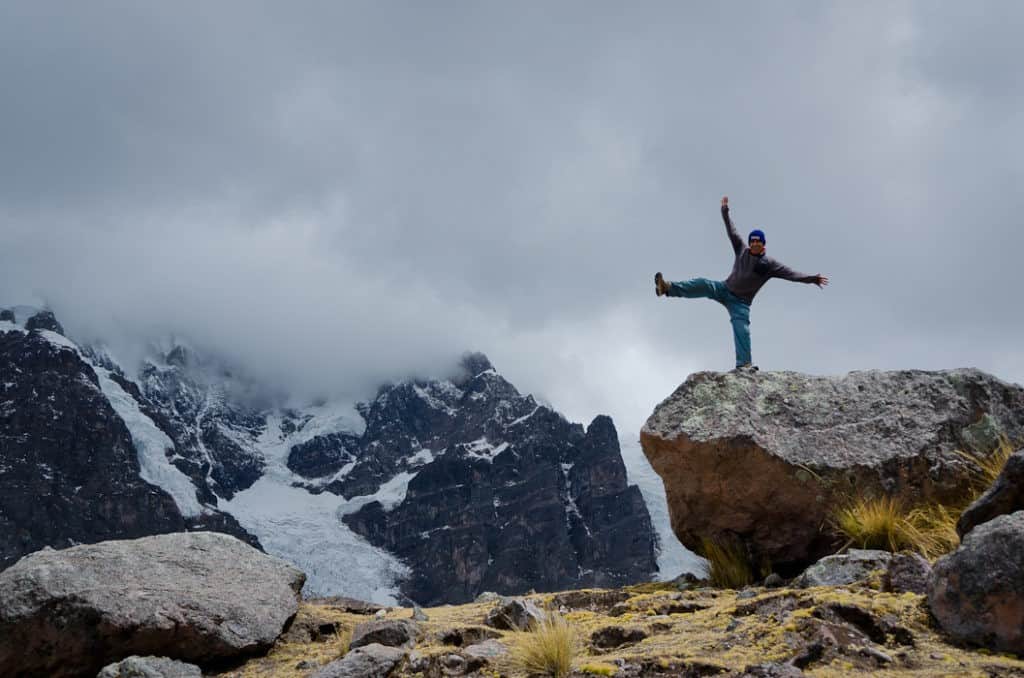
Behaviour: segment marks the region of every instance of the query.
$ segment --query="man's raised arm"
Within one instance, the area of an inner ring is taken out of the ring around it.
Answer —
[[[730,218],[729,212],[728,197],[724,196],[721,201],[721,214],[726,227],[727,233],[733,246],[734,253],[738,255],[742,250],[744,245],[742,240],[735,228]]]
[[[795,271],[782,263],[774,260],[769,276],[796,282],[817,284],[819,287],[823,287],[829,283],[828,278],[819,274],[809,275]]]

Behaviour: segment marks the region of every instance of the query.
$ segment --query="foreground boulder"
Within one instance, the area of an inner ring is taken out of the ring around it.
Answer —
[[[972,368],[943,371],[854,372],[842,377],[817,377],[789,372],[696,373],[656,408],[641,432],[643,451],[664,482],[674,532],[685,546],[699,551],[702,537],[725,541],[740,539],[756,562],[768,561],[778,572],[794,574],[839,545],[821,526],[827,525],[831,510],[853,493],[887,494],[907,503],[962,500],[969,491],[968,465],[957,449],[988,455],[1003,434],[1012,439],[1024,438],[1024,390]]]
[[[93,676],[105,665],[131,655],[156,655],[202,664],[266,651],[294,616],[305,575],[284,561],[267,555],[226,534],[197,532],[163,535],[127,541],[112,541],[55,551],[48,549],[28,555],[0,574],[0,675]]]
[[[991,520],[997,516],[1024,510],[1024,450],[1020,450],[1009,457],[1001,473],[990,488],[964,511],[958,521],[957,531],[961,538],[976,526]]]
[[[990,649],[1024,655],[1024,510],[1012,514],[1000,516],[975,528],[967,534],[959,548],[936,562],[928,583],[928,602],[932,613],[945,631],[957,640],[986,647]]]

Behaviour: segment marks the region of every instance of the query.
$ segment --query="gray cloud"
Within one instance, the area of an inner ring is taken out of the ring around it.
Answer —
[[[1024,49],[1012,33],[1024,11],[1012,2],[982,10],[956,3],[874,3],[830,6],[808,3],[693,8],[680,5],[442,3],[174,4],[6,5],[0,12],[0,148],[0,288],[5,302],[44,296],[74,332],[121,342],[173,330],[244,363],[257,374],[302,391],[361,390],[380,377],[443,372],[465,347],[485,350],[509,378],[580,420],[609,411],[624,432],[636,430],[651,407],[693,369],[728,369],[732,352],[727,316],[712,302],[655,299],[651,275],[724,277],[732,256],[717,213],[718,198],[727,192],[740,230],[763,227],[773,255],[797,269],[833,276],[828,290],[774,281],[763,290],[752,312],[755,359],[765,368],[837,373],[848,369],[977,365],[1009,380],[1024,381],[1013,244],[1022,202],[1022,94],[1011,84]]]

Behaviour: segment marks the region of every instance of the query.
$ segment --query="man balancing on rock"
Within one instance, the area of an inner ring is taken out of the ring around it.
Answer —
[[[766,239],[763,231],[755,229],[749,233],[747,244],[744,244],[729,216],[728,196],[721,200],[721,214],[735,253],[735,260],[731,274],[724,282],[700,278],[677,282],[666,282],[659,271],[655,276],[656,295],[661,296],[714,299],[725,306],[730,315],[734,338],[737,369],[758,370],[752,364],[749,325],[750,306],[758,290],[771,278],[780,278],[791,281],[816,284],[821,288],[828,284],[828,278],[819,274],[807,275],[793,270],[765,254]]]

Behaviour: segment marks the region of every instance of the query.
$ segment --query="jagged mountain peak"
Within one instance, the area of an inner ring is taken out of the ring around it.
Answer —
[[[469,379],[489,370],[495,370],[494,366],[485,354],[481,352],[467,352],[462,355],[460,362],[460,368],[465,374],[459,375]]]

